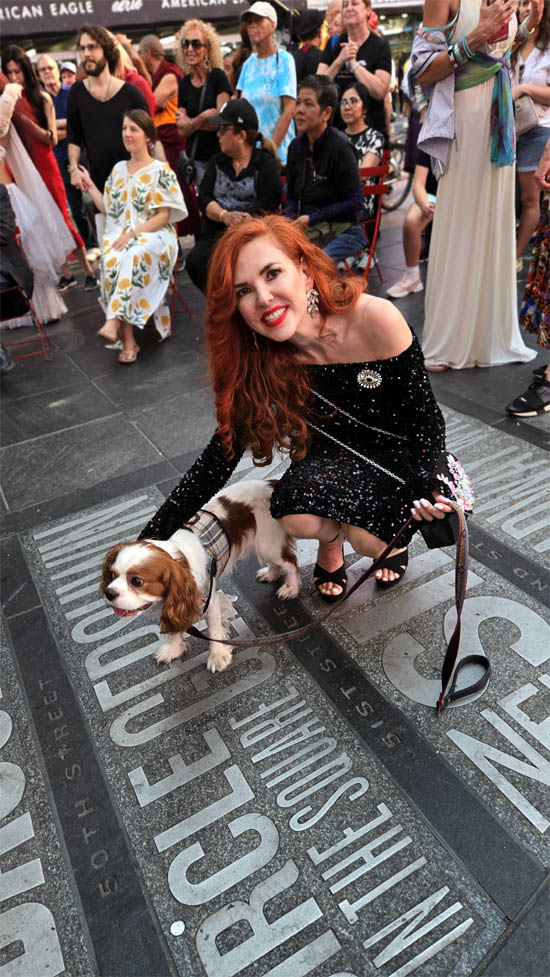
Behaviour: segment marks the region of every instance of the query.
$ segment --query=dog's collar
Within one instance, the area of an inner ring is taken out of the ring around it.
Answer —
[[[183,528],[193,532],[199,539],[210,558],[210,564],[207,589],[206,594],[201,595],[202,615],[206,612],[211,598],[214,580],[224,572],[231,554],[231,544],[223,525],[217,516],[207,510],[201,509],[186,522]]]

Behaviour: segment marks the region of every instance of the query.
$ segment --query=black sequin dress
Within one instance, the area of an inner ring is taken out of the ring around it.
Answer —
[[[433,472],[445,447],[445,430],[443,418],[434,398],[417,339],[413,337],[411,345],[398,356],[372,362],[313,365],[308,367],[313,395],[311,420],[312,438],[305,459],[291,464],[274,489],[270,510],[275,518],[298,513],[316,514],[365,529],[388,543],[409,516],[413,502],[439,488]],[[230,463],[224,458],[219,437],[216,433],[207,447],[140,535],[149,538],[167,538],[224,486],[245,450],[238,450]],[[410,541],[416,527],[411,527],[405,545]]]

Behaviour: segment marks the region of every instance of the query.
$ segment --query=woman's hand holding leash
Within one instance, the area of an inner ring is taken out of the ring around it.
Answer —
[[[433,492],[434,503],[431,503],[426,499],[415,500],[411,512],[414,519],[419,522],[423,520],[430,522],[436,519],[444,519],[449,513],[453,511],[453,507],[449,505],[448,500],[442,495],[436,492]]]

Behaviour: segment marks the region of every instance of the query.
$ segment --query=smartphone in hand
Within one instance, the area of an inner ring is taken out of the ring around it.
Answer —
[[[509,27],[508,23],[506,23],[491,37],[488,39],[488,43],[491,44],[495,43],[500,40],[506,39],[508,37]],[[487,6],[491,6],[491,4],[496,0],[487,0]]]

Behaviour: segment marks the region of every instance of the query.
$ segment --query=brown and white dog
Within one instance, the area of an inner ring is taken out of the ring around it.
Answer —
[[[211,552],[192,525],[176,531],[169,540],[149,540],[121,543],[110,550],[104,560],[101,590],[117,617],[134,617],[156,605],[160,608],[160,631],[168,637],[155,654],[157,662],[168,662],[183,655],[186,649],[183,633],[205,615],[209,636],[226,639],[229,633],[228,622],[235,614],[231,603],[225,595],[216,591],[216,579],[210,578]],[[249,479],[236,484],[217,494],[198,515],[205,519],[210,515],[214,516],[212,537],[221,536],[225,542],[226,566],[218,567],[217,580],[228,574],[236,562],[252,549],[267,566],[257,572],[257,579],[266,582],[276,581],[284,570],[287,578],[277,592],[279,599],[295,598],[301,588],[294,541],[271,515],[269,507],[274,482]],[[225,670],[231,660],[231,647],[211,639],[206,667],[212,672]]]

